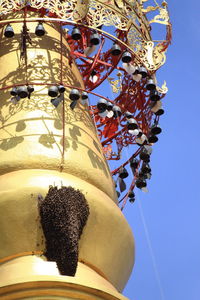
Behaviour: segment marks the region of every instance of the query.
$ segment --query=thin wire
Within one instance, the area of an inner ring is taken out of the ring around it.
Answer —
[[[151,258],[154,271],[156,280],[159,288],[161,299],[161,300],[165,300],[164,292],[162,286],[160,276],[158,270],[156,261],[152,245],[149,233],[147,226],[147,225],[143,211],[142,207],[140,201],[141,203],[138,191],[136,189],[136,196],[138,201],[136,201],[138,204],[139,211],[142,222],[144,229],[145,235]],[[125,148],[125,152],[127,157],[128,157],[128,152],[127,148]]]
[[[160,292],[161,300],[165,300],[164,292],[162,286],[160,277],[154,253],[150,237],[145,218],[139,196],[138,191],[136,192],[138,200],[137,202],[139,210],[140,215],[144,229],[146,239],[152,261],[153,266],[155,274],[156,279],[159,287]]]

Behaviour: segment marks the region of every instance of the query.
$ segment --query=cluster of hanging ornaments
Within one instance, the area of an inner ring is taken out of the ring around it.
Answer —
[[[128,51],[124,51],[118,43],[114,42],[110,50],[111,57],[119,57],[118,62],[121,58],[122,67],[126,74],[128,74],[134,82],[138,83],[141,81],[145,82],[145,89],[149,91],[150,107],[151,112],[156,116],[153,124],[145,134],[141,129],[136,119],[130,111],[124,111],[123,107],[119,104],[104,98],[99,99],[96,106],[97,112],[101,120],[109,119],[110,121],[125,118],[127,131],[131,135],[135,137],[135,142],[140,148],[139,159],[133,155],[133,156],[128,162],[132,171],[135,180],[134,184],[128,191],[126,195],[132,203],[135,199],[135,195],[133,191],[134,186],[146,192],[147,180],[151,178],[150,156],[152,152],[151,144],[155,143],[159,140],[157,136],[162,131],[158,123],[159,118],[164,112],[162,105],[160,93],[157,91],[154,79],[150,77],[145,67],[141,65],[136,65],[132,58],[132,54]],[[12,98],[11,99],[12,103],[17,104],[22,99],[27,97],[30,99],[31,95],[34,91],[34,87],[31,85],[27,85],[23,86],[15,86],[11,91]],[[48,87],[48,96],[51,97],[51,103],[56,109],[64,99],[64,94],[66,90],[65,86],[56,84]],[[88,104],[88,93],[91,90],[85,91],[81,91],[77,88],[72,88],[68,96],[71,101],[70,107],[73,111],[76,108],[78,101],[82,104]],[[84,56],[89,57],[93,51],[94,52],[101,41],[101,37],[97,31],[91,30],[88,39],[88,45],[84,50]],[[118,174],[116,186],[119,185],[119,189],[122,194],[126,189],[125,179],[128,177],[128,172],[123,164],[114,175]],[[82,38],[83,31],[79,27],[75,26],[72,31],[70,36],[74,42],[79,44]],[[94,67],[91,71],[88,81],[93,84],[97,83],[99,76],[98,72]],[[39,22],[36,27],[35,32],[36,36],[41,37],[45,35],[46,33],[43,23]],[[5,38],[12,38],[14,35],[14,31],[10,23],[5,27],[4,34]],[[121,193],[117,192],[118,196]]]

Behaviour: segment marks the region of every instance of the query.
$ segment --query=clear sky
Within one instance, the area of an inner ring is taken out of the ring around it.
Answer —
[[[167,53],[167,62],[158,75],[161,82],[166,79],[169,91],[163,102],[166,113],[160,121],[163,131],[158,143],[154,145],[151,163],[153,175],[149,183],[149,194],[143,194],[139,190],[136,194],[137,198],[134,205],[127,204],[124,212],[134,232],[136,245],[136,261],[134,270],[124,293],[130,300],[200,300],[200,174],[200,95],[200,0],[186,1],[173,1],[169,0],[168,4],[173,25],[173,42]],[[142,213],[146,223],[142,222]]]

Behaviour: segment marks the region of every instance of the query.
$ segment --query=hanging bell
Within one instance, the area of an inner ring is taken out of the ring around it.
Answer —
[[[90,38],[90,44],[94,45],[98,45],[100,43],[100,39],[98,33],[93,33]]]
[[[8,24],[5,29],[4,34],[5,37],[8,38],[12,38],[14,36],[14,32],[13,27],[9,24]]]
[[[156,89],[156,85],[153,79],[152,80],[151,78],[147,80],[146,89],[151,91]]]
[[[121,47],[117,44],[113,44],[112,48],[111,49],[111,54],[114,56],[119,56],[121,53]]]
[[[72,34],[71,35],[73,40],[80,40],[82,36],[81,37],[81,33],[80,30],[76,27],[74,27],[72,31]]]
[[[117,118],[121,116],[122,114],[120,107],[119,107],[115,105],[114,105],[112,109],[114,113],[114,118]]]
[[[59,91],[57,86],[50,86],[48,90],[48,94],[50,97],[55,98],[58,96]]]
[[[147,180],[151,179],[151,173],[144,173],[140,172],[139,177],[144,179]]]
[[[158,137],[155,135],[153,135],[149,137],[148,140],[149,143],[156,143],[158,141]]]
[[[107,102],[107,110],[110,111],[113,109],[113,104],[111,102]]]
[[[123,179],[128,177],[128,173],[126,169],[123,167],[122,167],[119,172],[119,177]]]
[[[66,89],[63,85],[59,85],[58,88],[60,94],[61,92],[61,94],[65,92],[66,90]]]
[[[162,131],[161,127],[157,124],[154,124],[151,128],[151,132],[153,135],[157,135],[161,133]]]
[[[126,63],[130,63],[132,59],[132,57],[131,53],[130,53],[127,51],[123,53],[122,58],[122,62]]]
[[[141,137],[140,138],[138,134],[137,139],[136,137],[135,141],[139,146],[143,145],[147,142],[147,138],[145,134],[142,133]]]
[[[46,33],[43,25],[40,21],[40,23],[37,24],[39,25],[37,25],[35,30],[35,34],[40,37],[45,35],[45,33]]]
[[[57,108],[60,103],[61,103],[61,99],[58,97],[59,98],[51,99],[51,103]]]
[[[153,101],[159,101],[161,97],[160,96],[158,92],[159,91],[154,90],[150,92],[150,100]]]
[[[79,100],[80,96],[80,93],[78,89],[72,89],[69,95],[70,100],[75,101]]]
[[[139,173],[139,178],[144,179],[146,180],[147,178],[146,173],[143,173],[141,170]]]
[[[142,178],[138,178],[135,183],[136,187],[140,189],[141,189],[147,186],[146,180]]]
[[[138,167],[138,163],[139,163],[138,159],[134,158],[133,157],[130,161],[130,167],[135,171]]]
[[[128,194],[128,197],[131,198],[135,198],[135,193],[132,191],[131,190]]]
[[[151,173],[151,168],[149,164],[144,162],[143,163],[141,168],[141,172],[144,174],[149,173]]]
[[[128,110],[127,112],[124,113],[126,114],[124,114],[127,119],[131,119],[132,117],[132,112],[131,114]]]
[[[100,99],[99,100],[97,104],[97,107],[100,112],[104,112],[107,108],[107,104],[108,104],[107,100],[106,100],[102,98]]]
[[[84,91],[84,93],[83,91],[81,97],[82,99],[83,100],[87,100],[88,98],[88,93]]]
[[[146,78],[148,73],[147,72],[146,68],[144,67],[140,67],[139,70],[139,74],[143,75],[142,76],[142,78]]]
[[[134,118],[130,118],[129,120],[128,118],[127,126],[128,130],[133,130],[138,128],[138,126],[137,122]]]
[[[135,195],[133,191],[131,191],[128,193],[129,201],[130,203],[134,203],[135,199]]]
[[[20,98],[26,98],[28,95],[28,91],[27,86],[20,86],[19,88],[18,86],[17,93]]]
[[[17,88],[15,87],[14,86],[10,92],[11,95],[14,96],[18,95]]]
[[[151,146],[145,145],[144,147],[143,145],[142,151],[140,153],[140,159],[143,160],[143,161],[148,163],[150,159],[150,156],[152,152],[152,150]]]
[[[160,101],[153,102],[153,100],[150,105],[151,109],[151,110],[155,115],[159,116],[163,114],[164,114],[164,109],[162,107],[162,102]]]
[[[31,94],[33,91],[34,93],[34,87],[29,85],[27,88],[28,89],[28,93]]]
[[[135,75],[138,75],[139,73],[139,67],[137,66],[135,66],[135,69],[133,73],[131,74]]]
[[[156,116],[160,116],[164,114],[164,110],[165,109],[162,108],[158,109],[155,113]]]

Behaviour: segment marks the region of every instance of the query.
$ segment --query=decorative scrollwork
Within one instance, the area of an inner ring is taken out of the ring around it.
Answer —
[[[45,9],[47,15],[56,16],[66,21],[83,23],[94,28],[98,28],[102,26],[113,26],[120,31],[127,32],[127,38],[126,42],[129,47],[135,54],[143,64],[147,67],[149,71],[156,71],[165,61],[165,52],[166,48],[163,44],[168,45],[171,40],[165,40],[158,44],[152,42],[150,34],[151,27],[150,26],[151,23],[159,23],[170,27],[167,3],[164,1],[161,6],[154,0],[156,6],[147,6],[147,9],[142,5],[149,0],[134,1],[128,0],[73,0],[69,1],[57,0],[23,0],[19,1],[11,0],[2,0],[0,3],[0,16],[5,15],[14,11],[22,9],[26,6],[34,8],[38,10]],[[154,11],[158,9],[159,13],[152,20],[148,21],[146,14],[151,11]],[[171,35],[167,35],[168,39]]]

